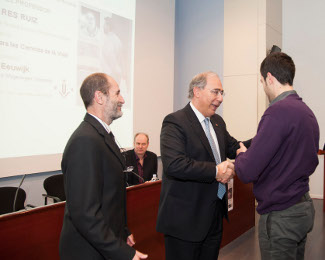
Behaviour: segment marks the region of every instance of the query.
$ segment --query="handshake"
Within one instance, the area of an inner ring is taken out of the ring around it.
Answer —
[[[228,161],[225,161],[217,165],[218,171],[216,178],[217,181],[225,184],[226,183],[230,181],[234,176],[235,175],[235,171],[234,164]],[[236,151],[237,155],[242,152],[246,152],[247,150],[243,143],[240,142],[240,148]]]
[[[235,174],[234,164],[233,163],[228,161],[225,161],[217,165],[218,170],[216,178],[217,181],[225,184],[226,183],[230,181],[234,176]]]

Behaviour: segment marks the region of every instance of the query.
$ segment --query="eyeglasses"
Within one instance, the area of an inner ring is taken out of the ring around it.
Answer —
[[[225,92],[222,90],[218,89],[214,89],[209,91],[216,96],[220,95],[219,94],[224,97],[225,96]]]

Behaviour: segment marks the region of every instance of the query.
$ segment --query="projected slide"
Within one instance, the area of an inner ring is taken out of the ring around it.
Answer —
[[[103,1],[43,0],[26,1],[20,0],[0,0],[0,109],[1,120],[0,137],[0,158],[18,157],[62,153],[67,140],[73,131],[80,123],[85,113],[79,90],[81,84],[85,77],[94,72],[104,72],[110,75],[119,83],[122,94],[126,102],[123,108],[124,116],[120,119],[115,121],[111,126],[118,141],[123,147],[132,146],[132,126],[133,56],[135,0]]]

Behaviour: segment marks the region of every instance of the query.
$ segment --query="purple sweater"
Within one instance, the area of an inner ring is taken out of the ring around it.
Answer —
[[[250,147],[245,153],[241,153],[236,157],[235,164],[235,170],[240,180],[246,183],[253,182],[253,191],[258,203],[257,210],[258,214],[264,214],[272,211],[283,210],[297,203],[306,192],[309,191],[309,177],[314,171],[318,164],[319,134],[319,127],[316,119],[313,113],[297,94],[291,94],[271,105],[265,112],[260,121],[256,135],[253,139]]]

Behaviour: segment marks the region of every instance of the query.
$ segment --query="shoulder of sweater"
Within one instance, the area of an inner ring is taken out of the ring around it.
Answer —
[[[281,100],[280,100],[272,105],[271,107],[270,105],[270,108],[274,107],[276,108],[280,107],[285,106],[289,103],[296,102],[300,102],[303,100],[299,97],[300,96],[296,94],[292,94],[288,96]]]

